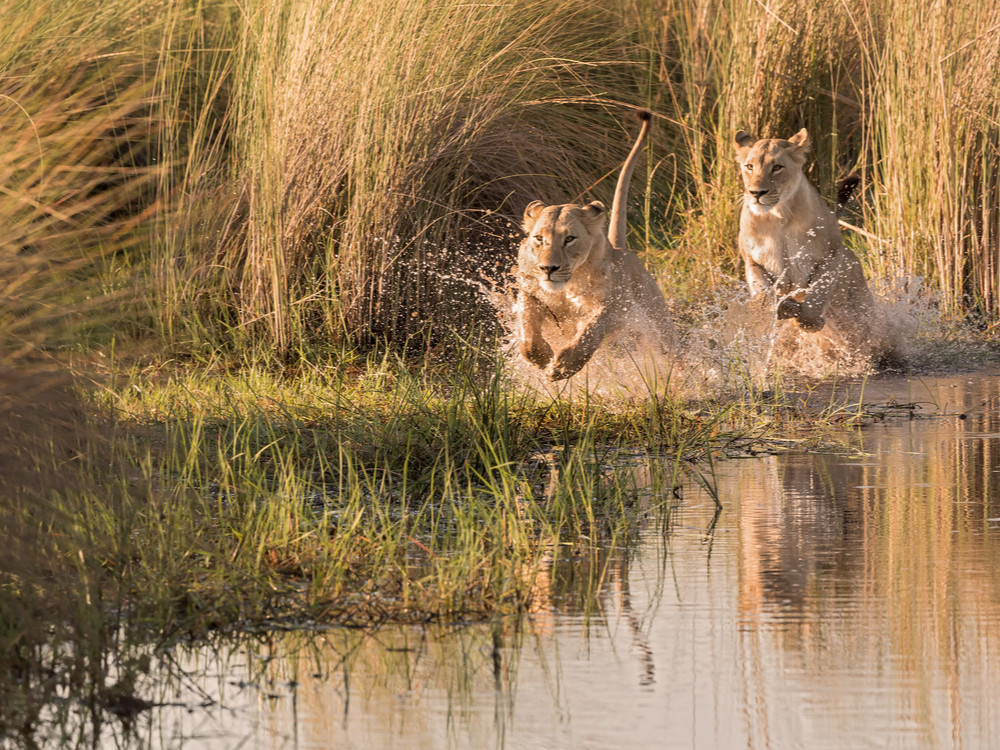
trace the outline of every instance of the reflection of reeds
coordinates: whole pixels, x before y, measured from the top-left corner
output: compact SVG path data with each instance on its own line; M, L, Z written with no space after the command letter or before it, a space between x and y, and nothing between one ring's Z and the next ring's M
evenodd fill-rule
M873 692L873 700L886 700L887 726L914 726L929 747L960 735L968 743L997 724L982 687L998 677L992 646L998 636L1000 586L991 570L1000 545L995 531L1000 485L994 470L999 456L993 419L973 417L957 419L865 439L866 457L858 461L835 457L773 457L764 474L746 472L739 487L741 497L739 583L740 615L745 626L744 657L755 667L747 672L747 692L767 706L793 666L773 673L772 647L777 646L784 661L805 666L798 690L825 691L829 721L820 731L836 731L843 716L855 720L849 691L833 689L841 680L846 686L851 675L864 674L884 685ZM942 404L981 403L981 391L963 394L963 383L949 382L931 396ZM963 728L967 715L984 711Z

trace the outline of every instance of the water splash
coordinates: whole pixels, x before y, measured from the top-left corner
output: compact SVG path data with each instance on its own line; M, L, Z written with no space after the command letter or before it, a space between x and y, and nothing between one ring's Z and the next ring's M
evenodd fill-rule
M711 387L724 391L767 388L777 376L814 381L832 377L860 378L884 370L887 363L882 363L867 350L858 351L847 346L833 324L816 333L804 333L793 320L777 321L773 303L763 297L751 298L745 287L741 284L718 294L714 307L703 320L695 324L688 339L688 354L700 362L699 367L714 374ZM870 343L873 351L894 350L902 355L905 368L927 368L927 353L938 347L943 323L937 297L917 277L900 277L895 279L877 280L872 284L875 307Z
M550 398L579 399L596 397L625 404L665 395L691 399L714 398L766 391L775 386L776 378L813 381L831 377L861 378L880 371L867 354L848 351L827 328L815 335L802 332L792 320L777 321L773 304L762 298L751 298L745 284L737 280L708 296L693 315L678 310L679 341L671 353L662 353L654 335L647 338L621 334L603 343L588 364L572 378L553 382L538 368L523 359L518 350L514 310L517 291L513 274L507 269L491 273L435 272L443 283L460 284L472 290L497 319L504 333L502 346L512 379L518 387ZM875 336L896 342L910 371L935 372L986 363L990 349L966 325L942 315L938 295L919 278L902 276L890 279L875 279L870 282L876 302Z

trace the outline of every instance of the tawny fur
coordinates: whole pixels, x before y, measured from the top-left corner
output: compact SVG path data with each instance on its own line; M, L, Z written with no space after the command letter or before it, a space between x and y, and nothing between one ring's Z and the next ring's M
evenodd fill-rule
M629 180L648 132L651 114L641 110L642 128L619 177L610 218L610 232L606 231L607 210L602 203L545 205L537 200L526 206L522 226L527 235L520 245L518 255L518 297L516 316L520 351L524 358L544 371L551 380L567 379L584 367L604 340L613 334L632 333L638 341L651 339L667 352L673 341L673 326L663 294L640 260L625 247L625 210Z
M877 309L858 258L843 245L837 217L802 173L810 141L804 128L789 139L758 140L740 130L735 137L737 159L744 185L743 206L740 219L739 246L751 295L769 295L775 300L777 317L799 327L803 332L822 335L856 359L874 358L890 365L902 361L897 347L881 329L876 319Z

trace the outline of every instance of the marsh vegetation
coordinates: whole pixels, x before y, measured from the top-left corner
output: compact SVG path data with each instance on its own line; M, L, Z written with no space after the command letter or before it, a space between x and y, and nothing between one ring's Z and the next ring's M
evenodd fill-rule
M0 739L26 743L69 706L128 714L152 643L165 644L253 627L470 620L529 610L538 595L538 572L553 547L569 547L603 581L607 548L627 548L643 518L668 523L685 485L713 489L714 463L723 456L837 442L840 428L899 413L820 386L761 375L731 346L695 399L681 400L660 382L639 380L627 395L584 389L553 395L522 386L506 357L502 314L522 209L531 200L608 199L629 143L629 110L649 107L657 122L632 190L630 245L653 271L692 342L710 348L741 283L735 248L738 183L730 146L737 128L776 137L808 124L816 142L811 178L825 196L847 171L863 176L846 237L888 305L916 311L915 368L990 365L1000 297L1000 77L1000 11L987 3L865 0L859 3L645 0L593 4L553 0L482 4L443 0L264 0L15 2L0 11L0 523ZM633 479L636 461L650 463L653 479L640 491Z

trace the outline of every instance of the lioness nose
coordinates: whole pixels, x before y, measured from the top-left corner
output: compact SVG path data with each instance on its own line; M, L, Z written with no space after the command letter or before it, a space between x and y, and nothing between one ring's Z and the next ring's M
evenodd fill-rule
M750 194L756 199L758 200L769 192L769 190L749 190Z
M558 270L560 266L556 265L540 265L539 268L542 271L547 275L552 275L550 274Z

